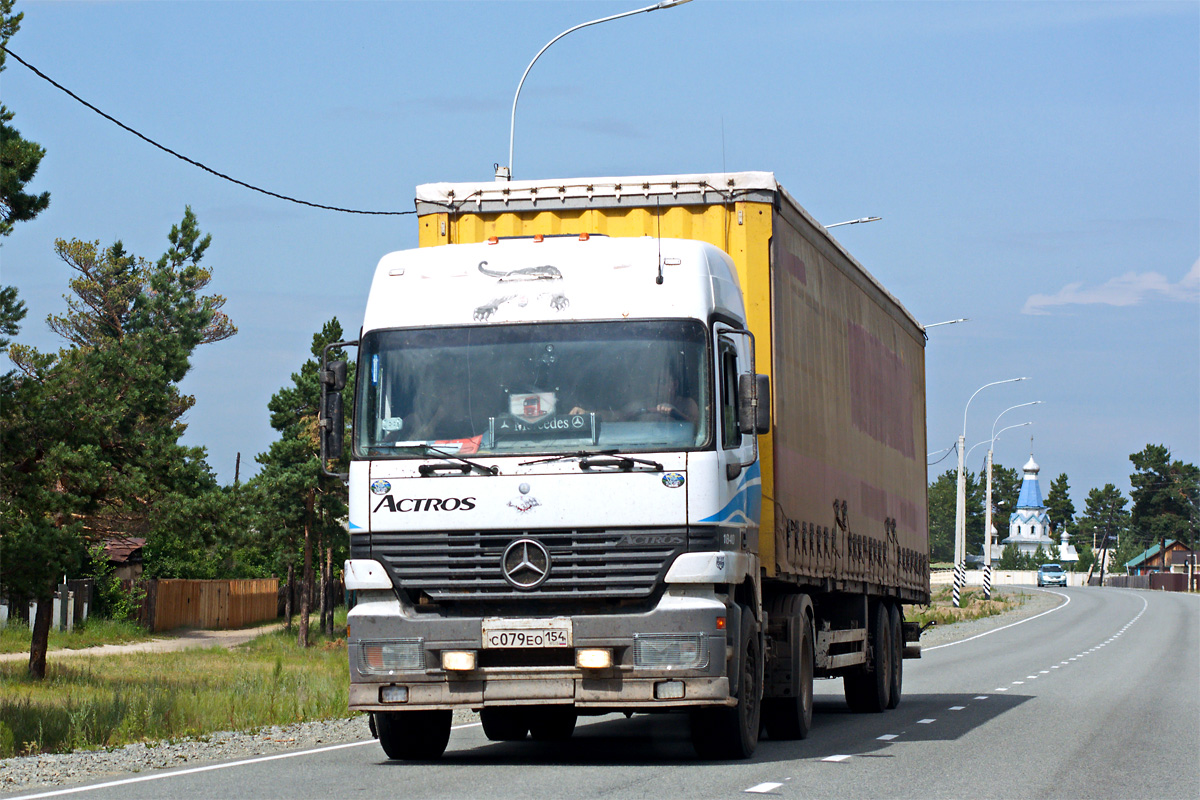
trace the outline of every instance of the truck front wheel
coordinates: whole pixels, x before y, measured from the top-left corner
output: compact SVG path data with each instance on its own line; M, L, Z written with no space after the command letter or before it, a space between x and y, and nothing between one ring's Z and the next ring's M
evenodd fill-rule
M382 748L389 758L400 760L431 760L439 758L447 747L452 721L452 712L448 710L432 710L428 711L389 712L372 712L375 729Z
M757 746L761 721L763 664L761 654L758 624L749 608L742 608L741 635L739 653L734 668L740 670L738 703L735 707L706 708L693 711L690 720L692 742L700 758L708 760L749 758Z
M792 677L788 693L781 696L764 697L762 713L765 728L771 739L790 740L806 738L811 727L813 700L814 648L815 635L808 611L811 607L800 595L789 595L771 611L786 616L789 635L786 644L788 651L788 663Z

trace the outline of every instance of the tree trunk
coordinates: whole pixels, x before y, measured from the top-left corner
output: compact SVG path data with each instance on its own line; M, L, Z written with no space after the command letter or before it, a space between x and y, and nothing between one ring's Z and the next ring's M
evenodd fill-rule
M334 608L336 604L336 599L333 594L332 563L332 545L326 542L324 548L323 580L325 588L323 593L324 597L323 629L326 635L332 637L334 632Z
M318 617L319 619L318 628L323 634L325 631L325 617L327 597L327 586L325 566L324 560L321 555L324 549L324 540L325 536L323 528L317 539L317 571L319 576L318 599Z
M309 616L311 609L312 559L312 523L313 499L310 491L306 499L305 508L303 554L303 571L301 579L300 614L298 640L298 646L306 649L309 645Z
M53 610L53 591L49 596L38 599L37 608L32 635L28 668L29 676L35 680L44 680L46 672L46 659L48 647L48 636L52 622Z
M285 599L285 626L287 631L290 632L292 628L293 606L293 596L295 588L294 581L294 565L289 564L288 566Z

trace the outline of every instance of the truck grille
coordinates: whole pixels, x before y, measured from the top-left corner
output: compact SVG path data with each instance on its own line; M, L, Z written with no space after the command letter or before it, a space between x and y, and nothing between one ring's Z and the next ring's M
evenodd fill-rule
M371 555L385 566L395 584L412 593L419 591L438 601L490 599L555 600L587 598L624 600L649 597L677 554L687 549L688 533L686 528L643 530L572 530L409 532L375 533L371 534ZM516 539L530 538L544 545L551 556L547 579L532 590L519 590L503 578L502 559L506 548Z

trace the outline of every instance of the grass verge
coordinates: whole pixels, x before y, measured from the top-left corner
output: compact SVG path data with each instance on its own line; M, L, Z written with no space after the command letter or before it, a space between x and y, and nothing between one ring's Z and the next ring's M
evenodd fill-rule
M1019 594L1001 596L994 593L991 600L984 600L982 589L969 588L963 590L960 596L960 607L954 607L952 599L952 587L944 587L932 594L930 604L909 606L906 611L906 620L924 625L931 622L941 625L993 616L1019 607L1024 601L1024 594Z
M314 625L309 632L314 644L304 651L297 647L295 632L274 631L233 649L215 648L164 653L135 653L98 658L75 658L49 662L45 681L29 681L24 662L0 663L0 757L114 747L134 742L192 738L222 730L253 730L265 726L347 715L349 679L345 640L321 638ZM345 632L345 609L336 620L335 631Z
M50 631L48 645L50 649L77 649L112 644L126 644L149 640L153 635L134 622L110 620L92 617L70 632ZM31 629L21 621L10 619L8 625L0 631L0 653L28 653L31 645Z

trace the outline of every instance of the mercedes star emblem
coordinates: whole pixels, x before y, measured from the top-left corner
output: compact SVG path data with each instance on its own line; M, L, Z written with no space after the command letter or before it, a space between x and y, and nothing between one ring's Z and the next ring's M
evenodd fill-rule
M526 538L513 541L504 552L501 565L504 578L514 587L521 590L531 590L542 584L548 577L551 561L547 548L537 540Z

